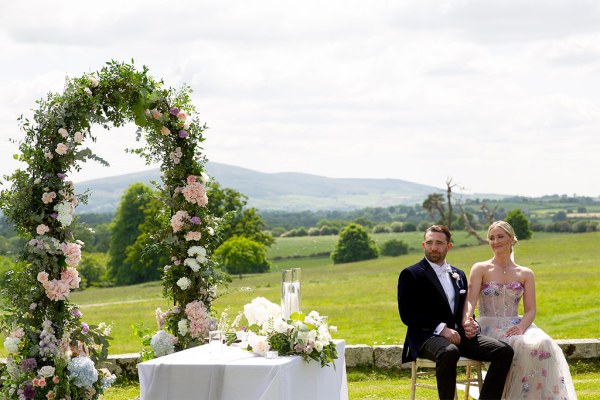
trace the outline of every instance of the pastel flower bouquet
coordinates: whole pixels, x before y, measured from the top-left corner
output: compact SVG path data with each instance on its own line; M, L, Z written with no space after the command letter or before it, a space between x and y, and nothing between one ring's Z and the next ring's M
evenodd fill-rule
M269 351L277 351L279 356L300 355L307 363L312 360L320 362L321 366L332 364L335 368L334 360L338 358L336 346L332 339L331 333L337 333L336 326L328 326L327 317L319 315L317 311L312 311L307 315L300 313L294 313L287 319L283 319L280 306L262 297L256 297L251 303L244 305L244 313L249 325L244 331L247 333L246 344L248 350L263 356ZM235 335L229 336L228 345L235 341Z

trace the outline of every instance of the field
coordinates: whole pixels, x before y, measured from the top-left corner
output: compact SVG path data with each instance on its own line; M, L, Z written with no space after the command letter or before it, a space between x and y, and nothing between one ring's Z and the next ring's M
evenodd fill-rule
M416 233L375 235L377 241L389 240L389 235L400 235L413 249L409 255L334 266L327 257L305 257L309 255L331 251L335 237L312 237L279 239L271 250L271 257L285 257L293 254L296 258L282 258L275 262L275 271L267 274L235 277L229 288L220 288L220 297L214 304L215 310L222 311L228 308L231 315L243 309L243 305L259 295L278 303L280 294L280 268L302 267L302 307L304 311L316 310L329 317L330 323L338 326L338 337L345 339L348 344L402 344L406 329L399 319L396 301L396 286L398 274L402 268L419 260L423 256L420 247L421 234ZM580 234L536 234L533 239L519 242L516 249L517 262L532 267L536 275L537 303L538 311L535 323L555 338L600 338L599 304L596 297L600 290L600 254L597 246L600 242L600 232ZM154 311L158 306L164 309L170 307L161 294L161 286L158 281L134 286L104 289L90 289L72 294L72 300L81 306L86 323L95 323L105 321L113 324L111 354L138 352L141 347L140 340L132 335L132 325L141 323L150 328L155 328ZM350 399L367 398L379 399L408 397L407 389L409 378L402 373L397 375L367 371L352 371L349 375ZM468 272L473 262L489 258L491 253L487 245L475 246L472 238L467 239L459 233L454 241L456 246L448 255L448 261ZM600 398L599 374L596 370L588 371L584 369L574 377L580 399ZM104 398L121 399L134 397L138 390L136 385L112 388Z
M304 311L316 310L330 318L331 323L338 326L339 336L349 344L402 344L406 329L399 319L396 301L396 286L398 273L402 268L419 260L422 254L416 250L420 239L415 235L411 243L416 251L404 256L333 266L330 260L324 257L284 259L278 267L302 267L302 307ZM538 234L531 240L518 242L516 253L518 262L531 267L536 274L537 306L538 310L536 323L555 338L600 338L599 304L596 297L600 290L600 255L594 245L600 243L600 232L582 234ZM132 325L142 323L147 327L155 328L154 311L158 306L165 310L169 305L161 295L161 286L158 281L134 286L104 289L90 289L72 294L73 301L80 305L87 323L107 322L113 324L111 354L138 352L140 348L139 340L132 336ZM235 277L229 288L220 288L220 296L214 304L216 310L221 311L227 309L231 315L243 310L243 305L259 295L278 303L280 295L280 273L276 271L266 274ZM462 247L457 236L457 245L447 256L451 263L468 271L473 262L491 257L487 245ZM309 241L317 238L291 238L278 240L279 250L305 240L306 245L298 251L298 255L315 253L326 247L322 243Z

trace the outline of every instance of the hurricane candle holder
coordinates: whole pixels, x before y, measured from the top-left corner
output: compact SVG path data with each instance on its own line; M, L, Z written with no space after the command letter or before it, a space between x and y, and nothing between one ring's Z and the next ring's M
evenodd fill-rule
M301 286L300 282L301 274L301 268L292 268L292 277L290 301L290 315L296 312L301 313Z
M290 298L292 290L292 269L282 270L282 277L281 300L281 305L282 315L284 319L288 319L291 314L290 309L291 311L290 304Z

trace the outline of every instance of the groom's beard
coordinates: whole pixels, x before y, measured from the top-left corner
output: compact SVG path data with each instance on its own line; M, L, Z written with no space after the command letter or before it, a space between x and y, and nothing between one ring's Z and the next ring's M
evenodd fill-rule
M443 264L444 261L447 253L447 251L439 252L441 251L426 251L425 254L427 259L432 262L438 264L438 265Z

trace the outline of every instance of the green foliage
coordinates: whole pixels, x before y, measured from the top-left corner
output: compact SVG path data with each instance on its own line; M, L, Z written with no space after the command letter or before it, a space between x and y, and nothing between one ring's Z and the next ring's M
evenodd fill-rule
M135 251L131 249L141 232L140 227L144 223L146 218L145 209L150 201L152 190L142 183L137 183L130 186L124 193L120 202L114 219L110 227L110 234L109 261L108 265L109 271L109 276L119 285L138 283L142 282L135 272L143 268L137 264L138 260L135 256ZM134 250L140 251L139 246Z
M103 253L86 253L78 267L81 278L80 286L81 288L92 287L101 287L107 285L107 269L106 265L107 261L107 256Z
M223 243L214 253L215 257L226 271L231 274L239 275L251 273L263 273L268 271L270 267L270 263L266 258L266 248L263 244L241 236L234 236Z
M138 139L144 134L146 146L128 151L146 158L147 163L160 162L164 183L156 200L160 205L153 210L166 210L144 225L148 219L135 198L123 205L113 229L114 237L110 270L121 283L129 280L118 268L130 268L136 256L148 242L160 243L172 265L165 268L163 293L171 300L177 313L191 302L200 303L210 313L215 286L227 280L210 258L216 245L215 229L218 221L207 212L203 168L204 160L199 151L206 127L197 117L188 118L195 110L191 103L189 86L176 90L163 88L162 83L149 76L145 67L141 72L126 63L110 62L100 71L67 80L63 94L50 93L38 102L32 119L19 118L26 137L19 142L19 160L27 164L27 168L4 177L12 186L0 192L0 210L26 243L2 293L3 328L12 334L8 342L11 351L7 362L13 366L3 378L2 395L14 397L9 391L23 390L36 375L36 370L24 371L18 367L24 359L34 357L38 366L54 366L57 381L34 388L36 398L98 398L104 390L107 376L103 374L91 387L79 387L70 380L68 366L80 349L86 348L91 362L100 372L107 355L108 333L101 323L84 332L77 307L69 302L70 291L80 286L76 267L79 263L81 242L75 241L75 206L87 202L87 193L76 194L73 182L66 180L68 173L81 170L81 164L89 160L107 163L83 145L84 139L95 140L90 128L96 123L108 128L136 122ZM177 348L181 349L203 342L200 331L193 338L178 330L178 321L174 319L167 329L177 336ZM98 275L98 266L92 263L87 267L90 278ZM199 259L191 270L188 264L195 257ZM152 234L150 227L155 221L158 229ZM142 265L143 272L152 269ZM184 279L186 285L177 285Z
M529 225L529 221L522 211L519 209L511 210L505 218L504 220L510 224L513 228L518 239L521 240L526 240L531 238L533 233Z
M389 256L394 257L402 255L408 253L409 247L405 242L396 239L392 239L383 243L381 247L381 254L385 256Z
M379 252L377 246L367 231L363 226L355 224L350 224L340 232L339 239L334 248L331 254L331 258L334 264L345 263L372 259L377 258Z

